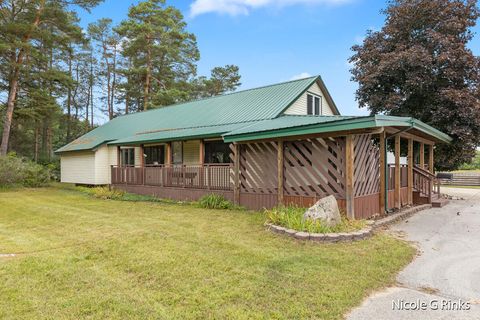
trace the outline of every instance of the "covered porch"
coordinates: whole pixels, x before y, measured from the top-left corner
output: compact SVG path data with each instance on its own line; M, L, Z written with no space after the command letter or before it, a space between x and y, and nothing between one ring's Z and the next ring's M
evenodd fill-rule
M436 142L446 142L447 138L413 123L399 118L382 122L376 116L375 125L365 128L365 124L346 127L333 127L328 133L303 126L287 133L280 130L263 131L255 135L240 132L207 139L159 142L156 146L162 146L158 153L163 160L152 162L149 158L151 144L117 145L118 165L111 166L111 179L113 187L131 192L178 200L197 200L208 193L218 193L238 205L254 210L282 205L312 206L318 199L331 195L335 196L339 205L350 218L360 219L383 215L393 210L412 205L434 203L439 199L440 188L434 174L434 150ZM135 162L129 161L125 150L134 146L142 156Z

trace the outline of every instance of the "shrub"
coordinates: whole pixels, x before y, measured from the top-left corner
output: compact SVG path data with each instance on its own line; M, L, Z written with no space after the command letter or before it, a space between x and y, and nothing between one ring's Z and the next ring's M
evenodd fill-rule
M103 200L111 200L128 201L137 202L141 201L152 202L167 202L167 200L161 200L153 196L145 195L140 195L128 193L121 190L111 189L107 187L97 187L91 188L78 186L77 190Z
M212 209L232 209L234 205L223 196L218 194L212 194L214 193L203 196L199 201L199 206L203 208Z
M120 190L110 189L107 187L97 187L93 188L83 187L77 187L78 189L79 190L90 195L100 199L107 200L122 200L125 194L126 193Z
M303 231L313 233L328 233L349 232L362 229L365 225L365 221L361 220L348 220L343 213L341 223L334 227L327 226L319 220L315 221L308 219L303 219L303 215L306 210L307 209L293 206L282 207L284 206L265 211L266 219L267 222L276 225L299 231Z
M0 158L0 187L24 186L27 187L40 187L48 184L52 180L52 175L49 169L43 166L16 156L14 153Z

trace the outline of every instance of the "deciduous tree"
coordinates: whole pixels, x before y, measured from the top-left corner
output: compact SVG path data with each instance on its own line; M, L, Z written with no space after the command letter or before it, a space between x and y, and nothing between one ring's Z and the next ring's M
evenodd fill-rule
M459 165L472 159L476 148L480 143L480 89L480 61L467 46L473 35L471 28L475 25L480 12L475 0L392 0L384 11L386 18L386 23L380 31L369 31L362 45L353 46L354 55L349 59L354 65L352 70L353 78L359 85L356 96L361 107L367 107L372 114L384 113L390 115L415 117L449 134L455 139L451 145L439 145L436 151L436 168L441 169L454 169Z

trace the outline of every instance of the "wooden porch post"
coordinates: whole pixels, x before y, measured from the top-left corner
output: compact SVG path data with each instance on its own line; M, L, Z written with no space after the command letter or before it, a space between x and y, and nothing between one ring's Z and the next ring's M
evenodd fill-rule
M141 144L139 149L140 153L140 158L141 176L141 184L144 185L145 185L145 180L146 175L145 170L145 157L144 146L145 145ZM136 173L136 170L135 171Z
M205 162L205 145L204 140L200 140L199 155L199 164L203 166Z
M429 170L433 175L434 173L434 145L432 144L430 145L429 146Z
M345 158L346 166L346 205L347 217L352 220L355 219L354 196L354 136L349 134L346 138L346 155L345 153L346 159Z
M425 145L422 141L420 144L420 161L419 166L420 166L422 170L425 170Z
M141 144L139 150L140 148L140 166L143 167L145 166L145 159L144 146L145 145Z
M234 204L236 205L240 205L240 156L241 149L239 144L235 143L234 146Z
M200 187L203 187L205 183L205 144L203 139L200 140L199 151L199 163L200 167L198 168L199 174L199 183ZM207 169L207 174L209 174L208 170L210 169L208 167ZM206 186L207 188L209 187L207 186Z
M282 141L278 141L277 146L277 155L278 177L278 191L277 189L278 197L278 205L283 205L284 203L284 142Z
M413 167L414 163L413 146L413 139L409 137L408 142L408 204L412 205L413 203Z
M379 200L380 206L380 214L385 214L385 199L388 191L386 191L386 185L385 181L386 177L386 166L387 166L385 157L386 145L386 134L385 129L380 135L380 170L380 202Z
M400 157L400 139L401 139L400 135L396 135L395 138L395 188L394 190L395 208L401 209L401 178Z
M121 165L121 147L119 146L117 146L117 166L120 167Z
M167 166L170 166L172 162L172 157L171 142L168 142L166 145L166 160L165 162Z

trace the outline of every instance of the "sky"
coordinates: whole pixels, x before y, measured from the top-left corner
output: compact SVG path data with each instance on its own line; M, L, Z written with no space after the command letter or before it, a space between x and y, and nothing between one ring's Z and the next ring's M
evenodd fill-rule
M345 115L360 115L369 113L364 109L359 109L355 97L356 83L351 81L350 66L347 59L352 55L351 47L362 42L367 30L380 30L385 21L380 11L386 7L386 0L181 0L177 1L167 0L167 4L175 6L182 11L188 25L187 29L196 35L201 58L198 64L198 75L209 75L211 68L228 64L239 65L242 78L241 90L286 81L311 75L321 75L341 113ZM107 17L118 23L127 16L129 6L138 2L133 0L108 0L88 13L80 13L81 23L83 27L100 18ZM469 46L476 55L480 55L480 35L477 34ZM478 25L473 31L480 33Z

